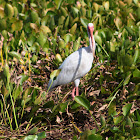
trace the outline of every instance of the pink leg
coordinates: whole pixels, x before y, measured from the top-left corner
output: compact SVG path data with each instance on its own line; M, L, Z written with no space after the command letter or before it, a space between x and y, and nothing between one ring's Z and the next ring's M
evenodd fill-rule
M77 86L76 89L76 96L79 96L79 91Z
M74 100L75 94L74 95L75 91L75 87L74 87L71 94L72 96L73 101Z

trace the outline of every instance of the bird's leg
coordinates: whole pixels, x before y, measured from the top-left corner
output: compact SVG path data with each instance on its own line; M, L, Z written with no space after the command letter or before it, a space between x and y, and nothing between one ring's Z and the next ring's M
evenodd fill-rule
M76 96L79 96L79 90L77 86L76 89Z
M75 94L75 87L74 87L71 94L72 96L73 101L74 100Z

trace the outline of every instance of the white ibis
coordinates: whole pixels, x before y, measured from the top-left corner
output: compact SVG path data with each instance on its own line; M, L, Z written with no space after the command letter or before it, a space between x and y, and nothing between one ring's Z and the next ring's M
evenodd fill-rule
M74 52L65 59L64 61L58 69L62 69L61 70L59 74L56 79L56 80L53 81L53 84L51 78L49 81L48 88L50 87L50 89L51 89L57 86L67 84L71 82L73 82L75 83L75 87L73 89L71 94L73 99L74 99L75 95L75 88L76 90L76 96L80 96L79 95L78 87L80 82L80 78L84 76L85 74L89 72L92 66L93 58L94 60L96 45L95 47L95 42L93 34L94 29L94 25L91 23L89 23L87 27L88 34L89 38L89 45L90 46L81 48ZM52 85L50 84L52 83ZM51 88L50 86L51 85Z

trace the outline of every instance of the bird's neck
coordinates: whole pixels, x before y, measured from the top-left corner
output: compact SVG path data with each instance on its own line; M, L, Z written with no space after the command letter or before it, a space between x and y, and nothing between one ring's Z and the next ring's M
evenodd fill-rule
M93 54L94 57L95 55L95 51L96 47L95 44L94 35L92 39L90 35L89 40L89 45L90 49Z

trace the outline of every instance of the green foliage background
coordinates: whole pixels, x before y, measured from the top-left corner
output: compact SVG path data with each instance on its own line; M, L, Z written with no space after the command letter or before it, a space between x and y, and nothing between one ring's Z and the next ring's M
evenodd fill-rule
M82 132L72 123L74 127L81 135L73 132L72 136L74 140L77 139L104 139L108 137L108 139L136 139L140 138L140 116L139 103L138 103L140 95L140 2L137 0L111 0L107 1L103 0L78 0L51 0L47 1L43 0L22 0L18 2L15 0L0 0L0 7L0 67L0 106L1 110L0 115L0 127L4 128L8 127L10 131L15 133L18 132L17 137L19 138L18 134L23 129L22 124L26 122L25 132L31 131L21 136L30 135L24 138L27 139L30 137L41 139L46 137L45 131L40 133L39 128L42 128L42 126L35 127L40 120L45 126L48 122L44 121L47 115L49 122L54 123L57 116L61 116L61 113L67 115L66 109L70 108L71 114L75 114L82 110L79 106L83 106L91 116L96 125L94 130L86 130ZM56 101L47 94L46 87L50 73L57 68L67 56L78 49L79 47L88 45L87 24L91 22L94 24L94 37L97 44L95 61L93 65L95 66L84 79L80 87L82 95L76 98L74 103L71 99L67 100L63 100L65 96L60 94ZM106 111L109 113L104 118L101 113L101 119L96 122L95 114L90 111L95 111L96 106L92 106L91 103L97 99L95 98L104 99L103 106L107 105ZM92 87L96 90L100 90L100 93L98 97L92 96L87 92L85 96L84 88L88 88ZM0 131L1 138L4 138L5 133ZM49 112L45 112L46 108L52 111ZM98 83L96 88L94 83ZM121 100L123 95L125 100ZM39 113L39 109L44 110ZM96 66L97 61L100 65Z

